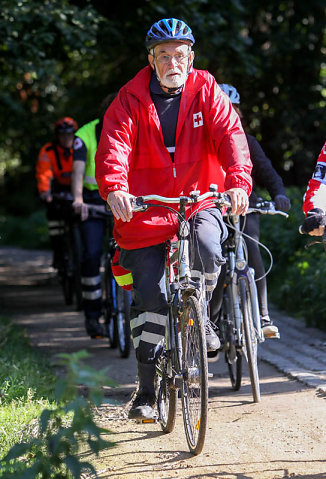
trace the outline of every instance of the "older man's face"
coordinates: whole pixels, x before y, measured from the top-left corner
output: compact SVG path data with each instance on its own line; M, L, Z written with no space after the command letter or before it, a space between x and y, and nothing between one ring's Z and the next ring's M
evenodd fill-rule
M168 42L156 46L154 50L154 55L149 54L148 58L152 68L156 67L157 74L162 85L167 88L177 88L182 86L185 82L187 78L189 67L194 59L194 53L190 49L190 45L182 42Z

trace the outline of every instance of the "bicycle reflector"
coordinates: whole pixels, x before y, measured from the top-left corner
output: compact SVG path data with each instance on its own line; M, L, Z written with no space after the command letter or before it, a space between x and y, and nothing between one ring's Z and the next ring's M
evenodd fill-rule
M112 267L112 272L115 279L118 285L122 288L126 290L131 291L132 289L133 280L131 272L122 267L119 263L120 248L117 247L114 254L111 267Z

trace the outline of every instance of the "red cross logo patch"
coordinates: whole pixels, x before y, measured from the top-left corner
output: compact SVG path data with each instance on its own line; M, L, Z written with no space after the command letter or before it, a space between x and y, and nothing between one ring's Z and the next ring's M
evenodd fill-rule
M203 119L202 112L198 112L198 113L193 114L193 127L195 128L199 127L203 125Z

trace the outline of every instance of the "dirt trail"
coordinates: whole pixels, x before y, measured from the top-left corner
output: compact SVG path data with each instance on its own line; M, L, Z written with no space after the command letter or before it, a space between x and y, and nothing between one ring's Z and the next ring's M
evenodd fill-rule
M326 479L326 398L315 388L309 387L285 375L271 365L261 360L259 365L261 381L262 400L260 404L252 404L249 380L246 372L240 392L236 393L231 391L223 357L208 366L213 376L210 380L209 427L203 453L195 458L189 454L184 434L180 410L175 430L169 435L163 435L158 424L140 425L126 418L128 403L135 386L136 365L133 352L129 359L120 359L117 351L108 349L106 340L92 341L84 334L83 315L64 305L60 289L49 268L50 256L47 252L33 252L9 249L0 249L0 306L2 311L14 316L15 320L25 327L32 342L47 354L53 356L58 352L85 349L93 356L89 362L93 367L100 368L110 365L109 376L118 381L119 387L115 389L106 388L106 401L98 412L98 421L113 432L110 439L116 441L116 446L103 452L95 461L100 478L121 479L219 478L228 479L276 479L297 478ZM309 332L300 332L307 337L301 339L303 346L309 343ZM292 353L300 355L300 345L296 344L297 353ZM112 406L111 401L118 401L117 405Z

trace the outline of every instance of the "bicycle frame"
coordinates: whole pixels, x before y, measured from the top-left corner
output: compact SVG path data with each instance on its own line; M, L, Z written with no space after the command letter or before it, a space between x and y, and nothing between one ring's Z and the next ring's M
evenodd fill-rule
M174 386L179 387L176 383L178 379L182 380L182 349L180 337L180 333L179 320L175 321L179 316L178 311L183 294L186 291L191 294L195 291L194 285L191 284L191 280L189 260L189 224L186 218L186 212L185 207L187 203L187 198L181 198L178 220L178 238L176 250L172 252L172 246L167 247L165 270L167 298L169 306L168 321L166 329L166 344L167 350L170 350L175 357L171 360L174 367ZM177 274L175 274L174 265L178 263Z

